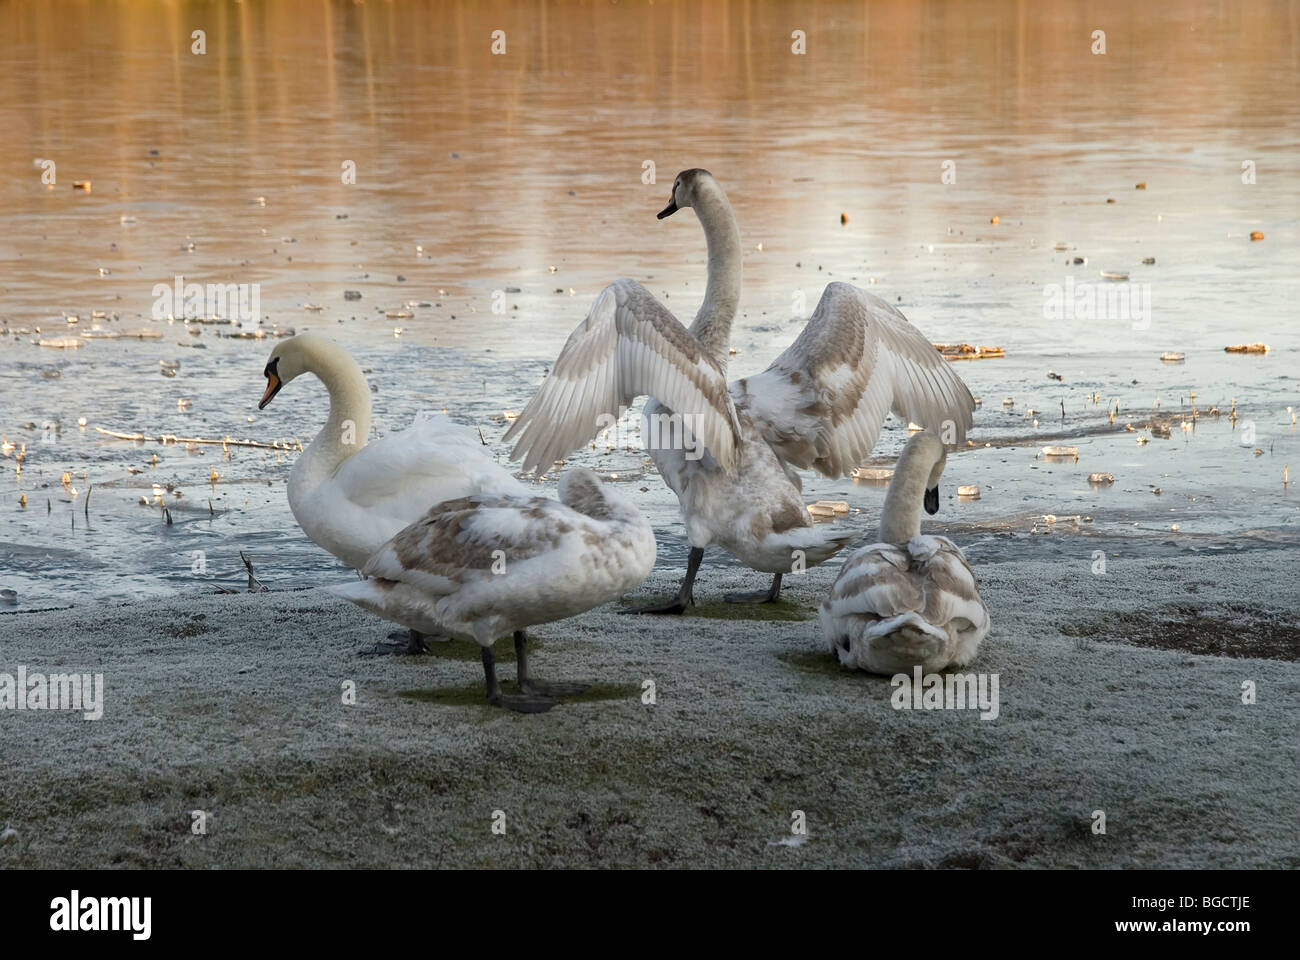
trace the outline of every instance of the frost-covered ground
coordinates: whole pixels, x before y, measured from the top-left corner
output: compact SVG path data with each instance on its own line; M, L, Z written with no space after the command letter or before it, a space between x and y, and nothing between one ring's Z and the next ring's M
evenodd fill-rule
M451 643L426 656L385 659L360 656L388 626L318 590L182 598L0 616L0 672L78 670L105 674L105 717L92 723L72 714L0 711L0 823L16 831L0 847L2 867L720 866L1171 867L1300 867L1299 800L1300 615L1292 550L1257 550L1228 556L1113 561L1102 578L1073 560L1028 559L978 567L995 628L970 670L999 675L999 716L982 721L976 711L895 711L888 679L844 672L823 652L813 613L834 572L819 568L791 584L781 607L737 610L715 603L724 589L753 583L750 575L706 564L696 588L702 615L678 619L622 618L614 605L536 630L535 672L544 678L594 680L593 692L542 715L513 715L484 705L476 649ZM1279 659L1240 659L1154 648L1166 644L1262 653ZM668 593L681 572L665 565L640 590L643 595ZM789 841L795 810L806 817L807 841ZM205 811L207 835L193 834L194 811ZM655 705L643 704L644 681L654 680ZM356 705L342 703L346 683L355 683ZM1094 834L1095 811L1104 811L1106 833ZM1242 703L1246 681L1254 685L1256 703Z

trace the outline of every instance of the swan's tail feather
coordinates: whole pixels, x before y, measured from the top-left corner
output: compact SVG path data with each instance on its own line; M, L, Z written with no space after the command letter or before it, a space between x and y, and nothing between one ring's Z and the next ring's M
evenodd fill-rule
M324 587L329 593L348 600L376 615L425 634L436 634L442 632L440 624L429 617L427 611L428 601L419 590L403 583L373 577L365 580L353 581Z
M855 532L827 525L815 525L769 535L764 542L764 550L799 563L806 568L821 564L847 547L858 536Z
M950 640L949 635L912 612L883 620L868 613L835 615L828 604L822 604L820 618L824 637L842 665L881 674L906 672L919 665L926 670L940 669L950 661Z

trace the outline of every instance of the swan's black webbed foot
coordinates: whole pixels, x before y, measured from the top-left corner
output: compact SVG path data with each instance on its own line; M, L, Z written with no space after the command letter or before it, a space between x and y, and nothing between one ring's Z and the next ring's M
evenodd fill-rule
M704 552L703 548L692 548L689 553L687 572L675 599L663 605L621 610L622 614L643 614L680 615L686 611L687 607L694 604L693 586Z
M520 690L527 694L538 697L549 697L574 696L583 693L588 689L588 685L577 683L547 683L533 679L529 674L527 654L527 637L524 630L514 632L517 668L517 682Z
M557 702L554 698L536 693L526 691L518 695L509 695L502 692L495 671L495 656L490 646L482 646L481 657L484 669L487 700L491 705L522 713L543 713L554 707Z
M489 693L487 700L491 705L522 713L543 713L548 711L556 705L558 701L551 697L531 694L509 695L499 691L494 695Z

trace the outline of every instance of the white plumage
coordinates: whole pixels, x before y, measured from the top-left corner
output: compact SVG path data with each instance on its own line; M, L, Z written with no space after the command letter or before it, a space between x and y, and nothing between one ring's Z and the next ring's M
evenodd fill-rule
M525 628L573 616L617 598L641 584L653 566L657 550L650 524L633 504L585 470L572 470L560 478L560 502L542 497L477 495L440 503L380 547L362 570L367 579L328 588L366 609L419 632L444 634L478 643L482 649L489 701L526 712L540 712L553 704L553 696L578 690L540 684L527 677ZM492 645L499 637L515 634L522 698L503 695L496 683Z
M886 499L879 542L862 547L848 557L819 613L824 638L844 666L890 675L920 666L928 672L968 664L975 656L991 625L973 573L961 550L948 538L919 534L922 501L929 492L933 509L937 509L937 484L947 456L941 443L926 431L913 436L901 456Z
M371 423L371 392L360 367L345 350L321 335L306 333L277 343L266 365L267 389L260 406L264 407L285 383L304 373L316 374L330 393L327 422L291 468L287 498L294 517L311 540L350 566L361 569L381 544L425 513L431 504L476 493L525 494L528 489L487 454L477 436L442 415L419 420L405 430L368 442Z

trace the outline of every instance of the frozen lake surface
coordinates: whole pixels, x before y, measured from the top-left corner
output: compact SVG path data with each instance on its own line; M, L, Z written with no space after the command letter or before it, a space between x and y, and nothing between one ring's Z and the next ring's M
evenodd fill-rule
M1082 575L1097 550L1126 557L1295 545L1300 517L1299 405L1300 80L1296 4L1231 10L1201 2L1159 11L1122 5L952 3L901 8L822 3L813 14L759 2L717 19L690 5L425 9L406 5L242 5L195 12L205 24L137 7L0 7L0 262L0 587L17 591L16 611L193 591L196 577L239 587L244 549L271 587L318 585L351 575L303 537L288 509L284 486L294 454L251 448L118 441L95 429L186 437L308 441L325 419L325 390L308 379L290 384L264 412L255 409L275 331L316 329L344 343L369 371L381 433L434 409L477 427L504 463L504 411L521 409L602 286L621 275L639 279L688 322L704 288L704 241L692 214L656 221L678 169L703 165L729 190L746 246L743 310L733 334L733 375L757 373L793 340L829 280L850 280L895 303L933 341L1004 346L1007 356L959 366L981 404L968 450L951 459L934 528L955 538L977 562L1077 557ZM682 564L686 547L674 499L637 451L600 443L570 459L627 483L660 532L660 565ZM237 325L201 325L153 318L156 284L258 284L261 318ZM864 536L873 531L885 487L807 476L806 499L848 499ZM906 438L906 425L890 421L870 461L888 465ZM1078 462L1041 459L1045 443L1077 446ZM1225 354L1227 344L1269 343L1267 355ZM979 501L953 497L957 484L979 484ZM74 337L77 349L39 347L38 340ZM490 53L494 29L506 30L507 53ZM807 54L791 53L791 31L806 32ZM191 30L203 28L207 52L191 53ZM1106 29L1107 53L1092 53L1094 29ZM1117 317L1118 290L1140 309ZM1090 472L1113 473L1113 486L1090 485Z

